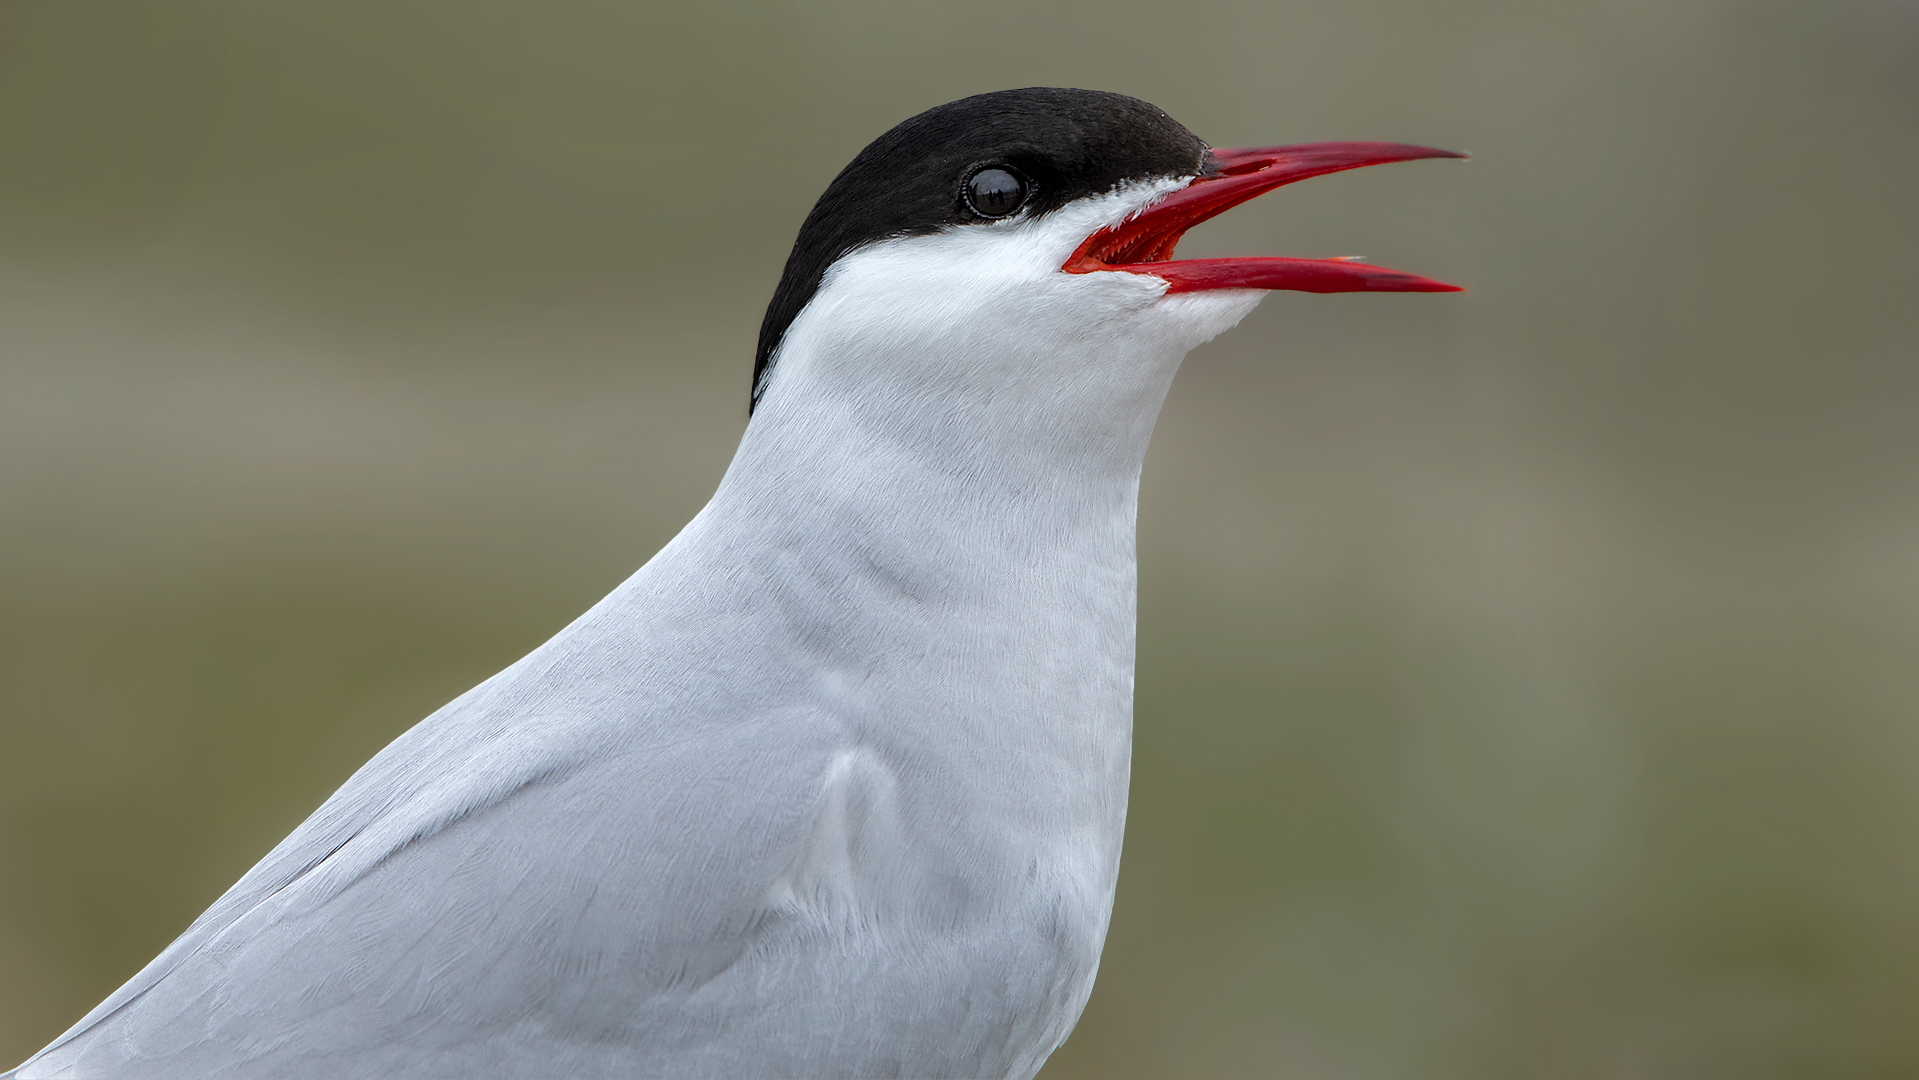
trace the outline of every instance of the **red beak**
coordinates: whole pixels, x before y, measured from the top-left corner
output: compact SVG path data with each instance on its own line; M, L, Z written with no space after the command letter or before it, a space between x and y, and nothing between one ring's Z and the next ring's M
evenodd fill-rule
M1428 158L1465 158L1465 154L1430 148L1384 142L1324 142L1299 145L1211 150L1211 171L1151 204L1127 220L1092 234L1061 267L1068 273L1123 271L1157 276L1169 282L1169 293L1230 288L1318 292L1375 291L1427 292L1460 291L1460 286L1350 260L1253 257L1172 261L1174 249L1187 229L1236 205L1278 187L1314 176L1377 164Z

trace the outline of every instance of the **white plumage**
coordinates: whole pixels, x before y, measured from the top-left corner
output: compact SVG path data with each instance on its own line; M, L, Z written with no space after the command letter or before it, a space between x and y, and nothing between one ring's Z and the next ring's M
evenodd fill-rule
M1264 293L1244 288L1175 294L1149 274L1060 272L1084 238L1191 179L1178 177L1079 200L1052 212L873 243L838 261L785 335L763 401L711 503L648 564L548 643L420 723L373 759L147 968L18 1072L18 1076L1032 1075L1067 1034L1089 995L1111 909L1126 808L1134 657L1136 496L1141 463L1163 397L1185 352L1242 319Z

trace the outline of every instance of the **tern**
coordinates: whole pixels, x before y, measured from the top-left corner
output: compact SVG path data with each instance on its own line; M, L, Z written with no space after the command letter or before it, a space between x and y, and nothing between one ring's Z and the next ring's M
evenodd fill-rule
M1114 896L1128 796L1135 650L1137 488L1151 431L1182 357L1245 317L1267 290L1425 292L1456 287L1355 261L1260 257L1174 260L1187 228L1279 185L1360 166L1464 154L1374 141L1216 150L1149 103L1112 93L1037 87L968 97L909 118L858 153L805 219L759 334L746 432L710 503L643 567L549 641L414 726L373 758L134 978L15 1071L18 1077L1032 1076L1069 1034L1093 987Z

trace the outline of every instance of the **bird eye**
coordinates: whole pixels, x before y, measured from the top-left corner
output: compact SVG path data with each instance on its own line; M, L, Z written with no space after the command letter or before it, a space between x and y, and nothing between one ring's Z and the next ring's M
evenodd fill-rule
M965 196L970 207L983 218L1004 218L1019 209L1027 195L1026 183L1019 175L1003 167L988 167L975 172L965 183Z

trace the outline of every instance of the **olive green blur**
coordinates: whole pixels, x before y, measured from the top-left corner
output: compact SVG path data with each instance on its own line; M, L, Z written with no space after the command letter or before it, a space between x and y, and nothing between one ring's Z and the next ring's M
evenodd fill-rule
M918 110L978 91L1041 84L1109 89L1150 99L1217 146L1373 138L1472 150L1474 160L1398 164L1287 187L1196 230L1182 254L1351 255L1470 286L1464 295L1274 295L1238 329L1190 356L1164 413L1142 486L1137 751L1125 864L1098 989L1046 1077L1553 1078L1882 1077L1919 1075L1919 7L1902 0L1675 0L705 4L17 1L0 8L0 1069L49 1041L151 957L371 754L437 706L536 645L644 562L708 497L743 426L757 322L810 201L864 142Z

